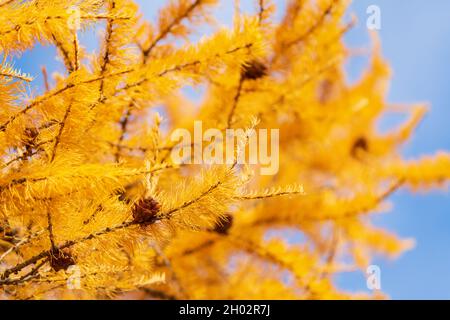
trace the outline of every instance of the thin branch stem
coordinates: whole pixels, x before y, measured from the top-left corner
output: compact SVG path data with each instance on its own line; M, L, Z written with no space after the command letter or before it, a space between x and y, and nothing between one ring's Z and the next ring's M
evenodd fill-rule
M51 248L53 251L56 247L54 238L53 227L52 215L50 210L47 210L47 227L49 238L51 244Z
M116 162L119 162L122 149L121 147L120 147L125 137L128 128L129 120L131 116L132 112L132 108L134 104L134 101L133 101L127 106L125 115L122 118L119 123L120 127L120 135L117 144L117 149L115 154L115 158Z
M235 112L239 103L240 98L242 93L242 89L245 81L244 77L241 76L239 82L237 90L233 100L233 103L230 112L228 116L227 123L227 128L231 128L232 124L234 120Z
M72 103L70 103L66 110L66 111L62 120L59 124L59 130L55 138L55 143L53 148L51 157L50 162L53 162L56 156L57 150L60 143L62 134L64 130L66 123L71 111L72 105Z
M1 3L0 4L0 8L9 4L17 0L6 0L5 2Z
M30 236L19 241L17 244L10 248L6 251L0 256L0 262L4 260L7 256L13 252L18 250L19 248L33 240L35 238L36 238L44 232L43 230L42 230Z
M148 62L148 58L153 50L159 43L161 41L172 31L174 27L175 27L185 19L189 17L196 7L197 7L201 4L202 0L196 0L189 6L185 12L184 12L179 16L175 17L175 18L165 29L161 30L161 31L158 36L154 39L148 48L143 51L144 63L144 64Z

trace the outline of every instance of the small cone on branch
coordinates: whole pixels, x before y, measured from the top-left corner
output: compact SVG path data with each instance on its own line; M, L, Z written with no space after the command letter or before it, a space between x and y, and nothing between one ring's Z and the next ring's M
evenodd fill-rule
M53 249L50 255L50 264L53 270L57 272L61 270L66 270L71 266L76 264L74 257L68 252L63 251L59 249Z
M27 139L32 140L36 139L36 138L39 134L38 130L35 128L30 127L25 129L25 135Z
M24 145L26 149L26 153L29 154L31 154L33 147L34 149L36 138L38 137L39 133L36 128L26 128L24 134L25 134Z
M157 215L161 208L160 204L156 200L152 198L145 198L147 199L142 199L135 203L132 210L134 221L137 224L145 225L153 223L156 219L156 215Z
M267 74L267 68L262 62L255 60L249 63L249 64L242 66L241 75L242 79L247 80L256 80L265 77Z
M354 143L352 147L351 154L354 158L358 158L361 154L361 152L365 152L369 151L369 143L366 138L362 137L359 137Z
M220 234L226 235L231 228L233 223L233 216L229 214L226 214L221 220L217 222L213 231Z

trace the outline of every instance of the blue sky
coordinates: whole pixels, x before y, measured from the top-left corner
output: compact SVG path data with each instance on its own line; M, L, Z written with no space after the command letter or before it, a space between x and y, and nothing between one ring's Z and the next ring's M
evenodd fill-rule
M384 55L390 63L394 72L389 97L389 102L400 103L427 102L433 107L411 141L404 147L403 152L407 157L416 157L422 154L431 154L438 150L450 150L450 105L450 0L355 0L350 9L359 19L359 26L347 34L346 41L351 47L365 47L369 42L365 22L367 18L366 10L369 5L378 5L381 10L382 27L380 31ZM376 218L376 223L396 232L401 236L415 238L417 243L416 248L393 262L378 258L376 262L382 269L382 290L395 299L450 299L450 231L450 195L442 191L431 194L419 194L411 195L403 190L391 198L395 206L391 213ZM36 76L36 84L43 84L39 66L46 65L55 68L55 49L38 47L26 53L15 64L23 70ZM365 290L366 282L362 274L348 274L337 277L338 286L350 290ZM168 1L162 0L139 0L147 18L153 18L158 7ZM221 21L231 21L233 0L222 0L222 4L218 12ZM364 63L365 59L355 59L348 64L349 76L355 79ZM252 10L254 1L250 0L241 0L244 10ZM89 31L85 39L93 39L96 31ZM274 0L278 4L284 4L285 0Z
M349 45L358 47L364 45L368 41L365 23L367 17L366 10L369 5L374 4L380 7L382 24L380 32L384 55L391 64L393 72L389 101L395 103L427 102L432 108L412 140L403 148L403 154L408 157L416 157L422 154L431 154L438 150L450 150L450 92L449 88L450 80L450 1L444 0L355 0L350 11L355 12L360 22L359 26L348 34L346 40ZM448 247L450 240L450 195L442 191L431 195L419 194L412 195L405 192L400 192L391 198L395 206L392 213L377 218L377 223L388 228L405 237L412 237L416 239L416 248L394 261L377 260L382 272L382 289L395 299L450 299L450 251ZM341 287L353 289L364 289L364 280L361 275L347 275L339 278L338 282ZM354 77L360 68L361 60L349 64L349 73Z

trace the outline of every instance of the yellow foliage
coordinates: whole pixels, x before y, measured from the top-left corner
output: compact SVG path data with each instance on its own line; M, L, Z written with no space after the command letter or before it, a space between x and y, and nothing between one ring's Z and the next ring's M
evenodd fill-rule
M219 0L169 0L154 24L144 20L133 0L97 0L19 1L13 0L0 3L0 53L4 58L0 66L0 299L119 297L128 291L140 291L153 298L224 299L328 299L365 298L369 296L343 292L333 284L333 275L349 269L366 269L375 253L394 257L412 246L412 240L403 240L370 224L371 214L384 209L388 197L400 188L444 187L450 177L450 156L447 152L417 160L404 160L398 149L409 138L427 110L424 106L404 107L410 118L395 131L382 134L376 131L376 122L392 107L385 101L391 71L382 57L376 37L370 66L358 82L351 85L345 81L344 62L351 55L341 39L353 22L343 22L348 0L289 0L282 20L277 22L275 1L257 1L254 15L236 14L233 27L217 29L194 44L190 37L202 23L214 24L212 12ZM242 129L233 163L210 165L177 164L169 157L175 146L169 135L178 128L192 128L194 121L202 121L207 128ZM65 69L42 94L29 96L26 90L34 86L32 77L14 69L7 59L31 49L37 43L56 46ZM275 176L256 175L253 166L240 165L237 160L249 138L247 129L279 129L280 165ZM79 33L103 26L97 54L87 55L79 42ZM182 89L188 86L207 89L200 102L193 101ZM305 242L295 244L287 229L305 235ZM68 287L78 271L79 290ZM164 281L154 281L159 274L165 274ZM165 119L155 113L162 108Z

